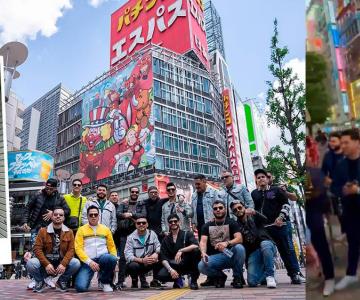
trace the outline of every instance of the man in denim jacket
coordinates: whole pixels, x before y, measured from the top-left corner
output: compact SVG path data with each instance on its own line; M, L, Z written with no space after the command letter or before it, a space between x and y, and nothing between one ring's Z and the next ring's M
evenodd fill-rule
M245 185L239 184L234 183L233 174L229 171L223 171L221 178L224 184L223 189L219 193L219 198L226 203L228 212L230 217L236 220L236 216L232 212L230 208L231 203L236 200L239 200L245 204L247 214L251 214L254 210L254 203L250 193ZM236 199L233 197L235 195Z

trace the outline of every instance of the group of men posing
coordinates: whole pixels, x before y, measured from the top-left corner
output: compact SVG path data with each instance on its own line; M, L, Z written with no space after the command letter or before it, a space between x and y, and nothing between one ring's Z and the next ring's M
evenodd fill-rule
M151 186L148 190L149 199L139 200L139 187L130 187L130 198L120 201L117 191L109 193L105 184L97 187L96 198L90 200L81 195L82 183L79 179L73 181L72 193L62 196L57 192L57 181L53 178L48 180L44 189L28 202L23 228L31 232L33 247L33 256L27 255L27 269L34 281L33 292L40 292L48 285L66 292L71 278L77 292L87 292L95 272L98 272L98 288L108 292L126 287L125 280L127 274L131 276L131 288L140 288L161 287L161 283L173 281L173 288L181 288L184 284L184 275L189 275L189 287L194 290L198 289L198 279L201 272L208 277L200 286L224 287L227 277L223 270L232 268L233 274L232 288L242 288L245 283L243 275L244 265L247 269L247 285L253 287L264 284L269 288L276 288L274 260L277 248L285 265L292 284L299 284L304 281L300 271L292 240L288 198L296 201L296 195L288 192L282 187L271 185L272 175L261 168L255 171L257 187L251 194L244 185L235 184L231 172L224 171L221 176L224 186L220 192L209 186L204 175L196 175L194 181L195 191L191 198L191 203L186 203L183 195L177 195L175 184L170 182L166 185L167 199L160 199L157 187ZM149 284L146 280L146 274L151 270L154 278ZM116 285L114 282L114 270L118 262L119 268Z

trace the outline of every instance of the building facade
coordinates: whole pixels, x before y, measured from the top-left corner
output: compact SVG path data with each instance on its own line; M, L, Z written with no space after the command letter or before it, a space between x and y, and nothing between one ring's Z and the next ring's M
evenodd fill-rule
M7 151L13 151L20 150L21 144L21 140L19 135L23 127L23 120L20 116L24 113L25 107L24 103L20 99L13 90L10 90L9 100L6 103L6 119L7 141Z
M93 187L100 182L108 184L112 190L118 190L123 198L128 196L128 186L137 184L144 193L149 185L156 184L161 186L170 180L180 181L185 184L187 189L192 185L191 178L198 173L204 174L212 181L218 181L222 169L228 168L223 109L220 91L209 72L199 66L198 62L194 61L188 57L157 46L153 46L148 50L152 58L152 71L153 81L151 87L153 91L153 99L150 118L154 125L154 164L125 171L88 183L86 192L93 192ZM81 161L79 150L82 146L81 136L85 134L82 125L84 101L81 97L91 87L104 81L113 70L102 76L95 82L76 94L60 109L57 138L57 147L55 159L55 170L64 169L73 174L84 172L80 167Z
M56 142L58 119L58 115L60 106L64 105L71 94L62 84L59 84L36 101L31 106L27 107L22 115L23 121L23 128L19 135L21 139L21 150L39 150L47 153L53 156L56 154Z

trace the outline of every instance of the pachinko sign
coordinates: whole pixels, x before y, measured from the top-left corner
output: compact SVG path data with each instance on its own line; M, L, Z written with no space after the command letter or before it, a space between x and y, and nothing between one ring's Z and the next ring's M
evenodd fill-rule
M54 158L48 154L40 151L9 151L8 154L8 177L10 181L43 181L45 182L48 178L53 176Z
M135 61L131 62L123 69L115 73L85 93L82 100L82 131L80 153L80 171L86 175L82 180L86 183L98 180L121 173L154 164L155 159L154 136L154 119L152 115L153 92L152 59L151 54L147 53Z
M146 44L151 43L156 44L180 54L184 54L191 51L195 52L198 57L207 68L209 68L208 52L205 28L205 24L202 0L130 0L111 15L111 34L110 63L112 66L141 48Z
M241 171L239 163L241 157L239 157L237 147L236 148L238 138L236 136L237 131L235 127L234 129L235 124L231 108L231 101L230 96L229 89L225 89L223 92L223 100L224 108L225 122L227 139L229 154L230 164L230 168L234 177L234 181L237 183L241 183L240 174Z

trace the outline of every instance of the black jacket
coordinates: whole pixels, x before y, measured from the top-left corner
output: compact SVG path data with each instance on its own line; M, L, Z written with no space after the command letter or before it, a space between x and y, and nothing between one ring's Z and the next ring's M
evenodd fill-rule
M168 201L168 198L164 199L162 199L158 198L156 201L152 201L149 197L149 199L145 200L145 203L147 218L149 225L149 229L154 231L158 236L162 234L161 222L162 212L162 207L164 203Z
M323 160L322 167L321 169L325 176L330 176L328 177L333 178L335 169L338 162L344 157L343 154L336 154L333 150L329 149L328 153L327 151L326 153Z
M260 247L260 243L265 240L271 240L270 236L266 231L264 227L264 223L268 220L257 214L252 217L250 216L246 217L245 222L242 222L238 217L237 221L239 225L241 233L243 237L243 245L246 250L246 257L250 256L249 255Z
M169 261L174 260L175 257L178 250L187 247L191 245L199 245L197 240L194 235L193 232L187 231L179 230L177 238L176 243L173 242L173 238L171 234L165 237L164 238L161 244L160 257L161 261L165 260Z
M23 224L26 223L33 229L34 228L44 227L48 226L51 222L51 220L47 221L43 221L42 215L45 214L47 209L52 210L56 207L61 207L64 209L65 219L69 216L70 210L63 196L61 196L57 190L52 195L48 196L44 189L36 195L31 198L27 205L25 210Z
M257 189L252 192L251 195L254 201L255 210L260 212L268 218L267 224L273 223L281 215L285 221L289 219L290 207L287 196L282 189L276 186L270 186L267 190L263 191Z
M127 236L133 232L136 228L134 221L134 219L138 218L138 217L142 216L146 217L146 209L144 201L141 201L141 200L136 203L134 207L130 206L129 203L122 203L118 206L116 214L117 216L118 224L118 228L120 231L119 235L122 236ZM124 219L123 214L128 212L132 213L134 218L132 219Z

